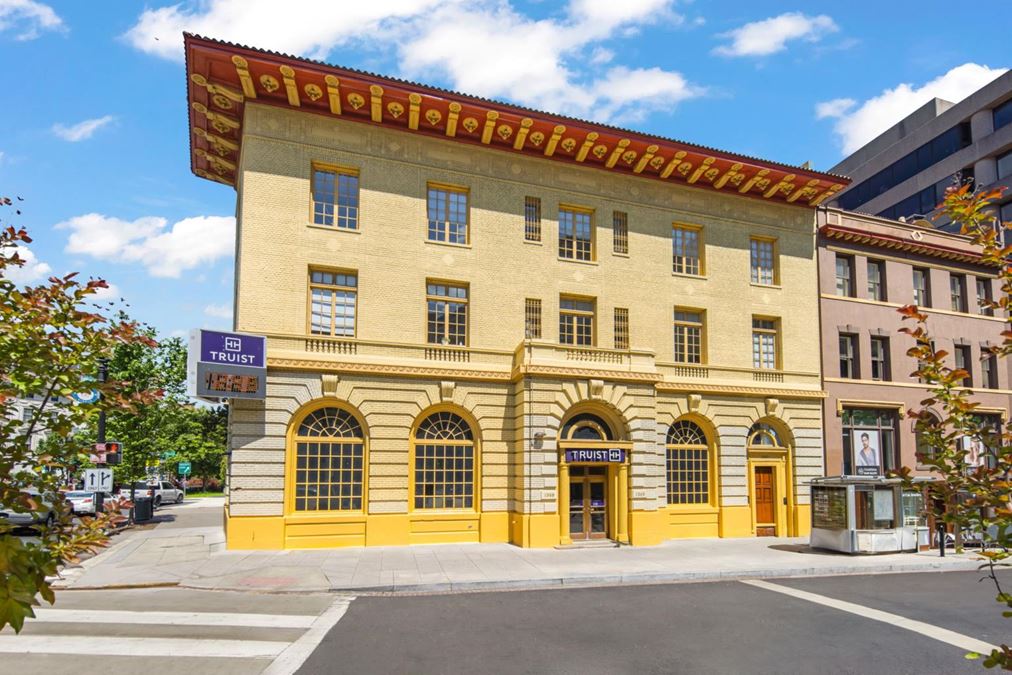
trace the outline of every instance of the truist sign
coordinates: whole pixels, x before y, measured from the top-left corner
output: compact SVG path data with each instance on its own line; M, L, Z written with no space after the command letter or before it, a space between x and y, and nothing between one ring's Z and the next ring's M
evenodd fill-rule
M266 338L262 336L200 329L191 332L188 359L188 392L190 396L217 401L230 398L264 399L266 394Z
M259 368L265 368L265 338L261 336L222 332L200 329L200 362L247 366Z

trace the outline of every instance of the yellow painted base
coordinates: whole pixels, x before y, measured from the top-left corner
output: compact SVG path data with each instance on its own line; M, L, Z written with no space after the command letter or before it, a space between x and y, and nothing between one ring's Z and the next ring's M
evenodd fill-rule
M811 534L811 505L796 505L793 510L794 512L794 521L793 536L803 537Z
M283 517L256 516L234 517L229 516L226 509L225 523L226 541L226 547L231 550L274 550L284 548L284 536L285 526Z
M664 534L664 539L701 538L711 538L719 536L719 510L712 507L675 507L662 508L666 530Z
M720 509L718 526L719 536L723 538L744 537L748 537L753 535L751 510L749 506L725 506Z
M630 527L630 544L636 546L650 546L659 544L666 539L667 530L666 511L632 511Z
M524 548L549 548L558 546L560 542L558 514L527 514L512 512L509 514L510 520L510 543Z

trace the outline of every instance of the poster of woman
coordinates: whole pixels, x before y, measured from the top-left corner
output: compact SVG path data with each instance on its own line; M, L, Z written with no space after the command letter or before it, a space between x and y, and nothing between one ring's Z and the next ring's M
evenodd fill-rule
M969 467L974 468L984 466L986 462L987 449L983 442L979 437L963 436L961 440L963 449L966 454L966 462Z
M870 467L881 468L881 458L879 436L878 432L874 430L854 430L852 433L852 445L855 455L855 466L859 468L864 467Z

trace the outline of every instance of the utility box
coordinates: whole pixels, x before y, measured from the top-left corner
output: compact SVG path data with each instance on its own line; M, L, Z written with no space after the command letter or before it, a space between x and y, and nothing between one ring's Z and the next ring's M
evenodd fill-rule
M153 517L153 499L145 497L143 498L136 498L134 501L134 522L145 522L151 520Z

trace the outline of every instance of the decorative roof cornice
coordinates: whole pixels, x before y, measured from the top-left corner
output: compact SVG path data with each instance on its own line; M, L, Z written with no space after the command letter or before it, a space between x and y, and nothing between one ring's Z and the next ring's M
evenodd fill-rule
M837 224L827 224L820 227L820 234L826 238L899 251L940 259L978 265L986 265L979 253L969 249L952 247L924 237L933 233L910 227L910 238L906 239L885 233L859 229Z
M806 207L818 206L850 184L848 178L591 122L538 111L401 80L184 33L190 129L191 167L196 176L234 186L242 137L243 106L248 101L288 108L481 146L583 166Z

